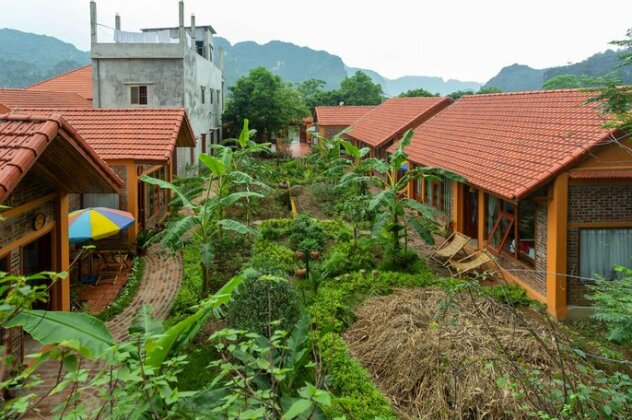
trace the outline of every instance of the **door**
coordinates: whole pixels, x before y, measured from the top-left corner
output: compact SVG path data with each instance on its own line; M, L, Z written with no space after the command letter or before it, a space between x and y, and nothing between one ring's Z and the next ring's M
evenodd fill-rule
M138 211L138 221L139 229L145 229L146 224L145 223L145 186L146 184L142 182L138 182L138 188L137 186L138 196L138 201L137 205Z
M465 185L463 189L463 200L464 210L463 215L464 219L463 228L463 233L473 239L477 239L478 235L478 190L469 186Z
M22 247L21 251L22 261L22 268L21 273L26 276L35 274L46 271L53 271L52 254L52 234L48 233ZM52 301L50 298L45 302L37 302L32 305L34 309L52 310ZM38 285L50 283L50 280L34 280L33 283Z

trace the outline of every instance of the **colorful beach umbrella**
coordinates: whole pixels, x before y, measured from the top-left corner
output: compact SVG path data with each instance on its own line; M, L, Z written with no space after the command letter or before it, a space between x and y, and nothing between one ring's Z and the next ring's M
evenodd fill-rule
M69 214L69 239L71 243L83 242L89 240L97 240L114 235L121 231L126 229L134 223L134 218L131 213L115 209L100 207L94 207L75 211Z

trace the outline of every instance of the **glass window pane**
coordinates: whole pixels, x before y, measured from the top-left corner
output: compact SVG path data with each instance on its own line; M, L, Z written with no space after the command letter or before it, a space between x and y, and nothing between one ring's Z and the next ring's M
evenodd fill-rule
M608 279L622 278L622 274L615 271L613 266L618 265L632 268L632 229L580 229L579 253L580 277L593 278L598 275Z
M147 86L139 86L138 89L139 100L139 104L144 105L148 104L147 99Z
M139 104L139 91L138 86L132 86L130 89L130 100L131 104Z

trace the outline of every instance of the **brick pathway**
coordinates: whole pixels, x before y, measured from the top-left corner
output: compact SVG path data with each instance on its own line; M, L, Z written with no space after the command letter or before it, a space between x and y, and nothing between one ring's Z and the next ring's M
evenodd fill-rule
M167 317L173 298L181 286L183 270L181 254L160 256L160 245L156 244L149 248L146 256L142 282L133 301L123 312L107 323L108 327L117 341L124 340L128 335L127 331L135 315L143 304L151 304L156 318L163 319Z
M125 340L128 335L128 329L132 322L135 315L143 304L151 304L156 318L164 319L168 314L173 298L181 286L183 271L181 254L164 256L160 256L160 245L156 244L149 248L145 260L145 264L142 282L131 304L120 314L106 324L117 341ZM49 363L37 370L43 382L29 391L40 395L48 392L56 382L58 371L58 364ZM38 413L31 413L24 418L31 419L51 418L49 414L53 406L63 401L68 394L64 393L46 399L38 405ZM92 395L82 395L81 399L91 406L98 407L99 403ZM89 360L90 365L81 367L98 368L98 364Z

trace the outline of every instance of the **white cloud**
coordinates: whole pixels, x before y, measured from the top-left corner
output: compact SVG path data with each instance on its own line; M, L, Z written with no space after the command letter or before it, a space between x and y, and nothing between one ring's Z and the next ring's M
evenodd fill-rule
M237 0L227 1L187 0L185 4L187 22L192 11L196 13L197 24L212 24L219 34L234 42L252 40L261 43L276 39L338 54L349 66L370 68L390 77L413 74L438 76L468 80L486 81L503 67L517 62L539 68L579 61L594 53L609 48L608 41L621 38L631 25L632 2L628 0L603 0L598 3L567 0L533 0L529 1L495 0L394 0L383 2L328 0L311 1L289 0ZM85 50L89 49L89 0L0 0L0 26L54 36L72 43ZM98 21L107 26L114 26L114 13L121 13L123 29L136 30L142 27L178 25L178 0L99 0L98 4Z

